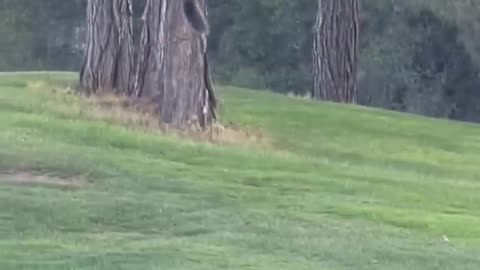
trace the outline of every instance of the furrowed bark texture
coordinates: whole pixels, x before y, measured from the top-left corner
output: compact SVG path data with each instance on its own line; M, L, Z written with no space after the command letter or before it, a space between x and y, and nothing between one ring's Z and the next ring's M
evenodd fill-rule
M358 51L359 41L359 0L318 0L318 8L317 19L314 30L313 67L313 72L314 76L312 94L313 98L337 102L350 103L356 102L357 92L357 82L356 78L357 72Z
M143 24L135 85L133 94L138 97L145 97L154 101L157 106L161 118L164 123L182 126L195 121L204 127L210 124L215 118L216 101L212 86L207 56L207 39L208 29L206 4L205 0L148 0L143 19Z
M80 91L89 94L93 94L103 91L115 91L118 93L128 92L133 88L134 76L134 59L132 12L132 7L131 0L89 0L87 4L87 46L83 66L80 73Z

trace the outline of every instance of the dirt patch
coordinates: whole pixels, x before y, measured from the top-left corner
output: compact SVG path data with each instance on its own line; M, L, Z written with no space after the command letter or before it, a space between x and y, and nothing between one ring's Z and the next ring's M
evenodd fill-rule
M88 183L85 179L77 178L67 178L36 172L17 172L0 172L0 182L15 184L34 185L47 185L63 187L79 187L83 186Z

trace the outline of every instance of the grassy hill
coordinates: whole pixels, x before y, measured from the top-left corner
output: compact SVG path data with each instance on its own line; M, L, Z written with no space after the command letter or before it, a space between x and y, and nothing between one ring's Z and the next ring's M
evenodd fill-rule
M121 125L122 112L104 111L88 100L69 94L65 88L75 75L67 73L0 73L0 269L58 270L73 269L267 269L360 269L460 269L480 269L480 126L432 119L354 106L337 105L227 87L218 89L222 102L221 114L223 123L232 123L261 137L246 143L250 137L233 134L228 143L203 143L138 127Z

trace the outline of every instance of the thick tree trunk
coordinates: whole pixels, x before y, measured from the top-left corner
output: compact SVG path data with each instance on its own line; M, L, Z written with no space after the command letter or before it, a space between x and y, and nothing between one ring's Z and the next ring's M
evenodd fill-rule
M216 102L211 81L207 55L207 39L208 29L206 4L205 0L148 0L143 19L143 26L135 85L133 94L138 97L143 97L153 100L158 107L161 119L164 123L182 126L194 121L204 127L210 124L215 117Z
M134 70L134 58L132 31L132 9L131 0L88 0L87 9L87 45L84 62L80 75L80 90L85 93L90 94L98 93L100 91L115 91L118 93L125 93L133 88Z
M312 94L313 98L339 102L351 103L356 102L357 92L357 70L359 34L359 0L318 0L318 11L316 24L314 28L315 32L313 54L313 70L314 76Z

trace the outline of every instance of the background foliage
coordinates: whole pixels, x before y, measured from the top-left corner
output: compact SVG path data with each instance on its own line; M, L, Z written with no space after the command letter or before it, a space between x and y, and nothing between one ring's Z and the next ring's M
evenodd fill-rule
M470 0L362 0L361 66L359 74L360 104L433 116L480 122L480 81L479 77L480 53L480 4ZM309 91L311 84L311 36L316 10L316 0L209 0L209 12L212 29L210 40L210 56L214 64L214 71L217 82L246 87L304 94ZM77 70L82 60L83 25L84 15L84 0L50 0L40 1L18 0L0 0L0 70ZM136 21L140 20L142 1L138 0L136 11Z

